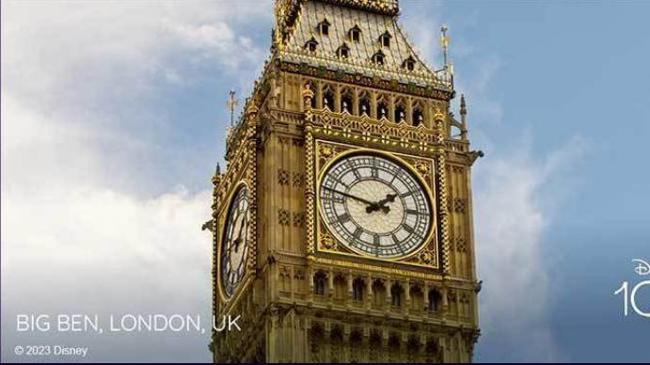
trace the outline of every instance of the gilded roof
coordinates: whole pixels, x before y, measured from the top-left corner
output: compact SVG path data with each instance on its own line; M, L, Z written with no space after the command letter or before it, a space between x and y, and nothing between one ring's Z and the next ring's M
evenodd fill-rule
M445 71L434 72L419 58L397 22L397 2L392 0L322 0L318 1L299 1L291 20L289 28L283 30L284 40L279 48L280 59L294 63L305 63L312 66L361 74L367 76L426 86L430 85L447 89L451 89L451 76ZM356 26L360 31L358 42L350 38L350 30ZM390 35L390 46L381 45L380 36L386 33ZM327 35L321 33L319 26L324 20L329 24L329 30ZM344 44L349 50L349 55L345 59L337 52ZM373 56L380 51L384 57L383 65L373 61ZM408 70L403 63L408 59L414 60L413 70ZM309 41L317 41L314 52L306 46ZM378 7L373 11L363 8L364 4L373 4ZM380 4L385 11L378 11Z

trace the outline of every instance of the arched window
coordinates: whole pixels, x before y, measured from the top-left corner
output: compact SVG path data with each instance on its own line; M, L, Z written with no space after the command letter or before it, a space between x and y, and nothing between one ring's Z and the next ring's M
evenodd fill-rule
M342 276L338 275L334 278L334 297L337 299L344 299L346 295L347 288L346 281Z
M315 52L317 48L318 44L318 42L313 37L308 41L306 42L304 48L305 48L310 52Z
M385 63L385 56L383 52L379 51L372 56L372 61L376 64L380 65L384 65Z
M318 29L321 35L324 36L328 36L329 34L329 28L330 24L327 19L325 19L318 24Z
M341 100L340 111L343 112L352 113L352 99L353 101L352 93L349 91L344 91L341 96Z
M354 27L349 30L348 34L351 41L358 42L360 41L360 36L361 30L356 24Z
M379 119L383 118L387 118L388 110L386 103L383 101L382 101L378 103L377 108L377 118Z
M400 341L398 335L394 333L392 333L389 335L388 344L389 348L395 350L400 348Z
M391 297L392 305L397 307L401 306L402 302L403 288L397 283L392 286L391 291Z
M372 286L374 306L379 307L383 306L386 300L386 290L383 283L379 280L375 280L375 281Z
M418 126L424 123L424 119L422 111L418 108L414 108L413 110L412 117L412 122L414 126Z
M394 121L397 123L405 122L406 118L406 114L404 105L398 104L395 108Z
M419 312L424 310L423 304L424 302L424 295L420 287L418 286L414 286L410 288L411 306L411 310Z
M317 295L325 295L326 279L326 274L321 271L318 271L314 276L314 293Z
M384 32L379 38L379 40L380 44L384 47L390 47L390 42L392 37L388 31Z
M328 109L333 110L334 104L334 93L329 89L328 89L324 91L322 103L323 101L323 107Z
M330 333L330 337L333 342L341 342L343 339L343 330L340 325L334 325L331 330Z
M409 71L413 71L415 68L415 59L411 56L408 57L408 58L404 60L401 67Z
M428 294L428 310L431 312L438 312L441 308L441 303L442 297L438 290L436 289L431 289Z
M355 278L353 282L353 299L356 301L362 301L364 292L365 284L362 278Z
M338 48L337 52L337 56L340 58L347 58L349 57L350 49L347 45L347 44L344 43L343 45Z
M365 115L369 116L370 114L370 100L368 94L364 92L360 95L359 100L359 115Z

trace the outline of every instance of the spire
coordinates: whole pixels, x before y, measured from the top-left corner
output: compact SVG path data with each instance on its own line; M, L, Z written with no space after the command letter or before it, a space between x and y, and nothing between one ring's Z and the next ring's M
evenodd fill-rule
M220 169L220 165L221 164L217 163L215 172L215 176L219 176L221 173Z
M235 109L238 104L238 101L235 96L236 94L235 90L230 90L229 93L229 98L227 102L227 105L230 111L230 126L233 127L234 123L234 115Z
M449 50L450 38L447 33L449 28L444 24L441 29L440 41L443 53L443 68L447 70L449 74L453 75L453 66L449 60Z
M466 118L467 112L466 103L465 99L464 94L461 94L460 106L461 124L461 139L465 140L467 137L467 123Z
M467 113L465 97L464 98L464 94L461 94L460 107L460 113L463 118L464 118Z

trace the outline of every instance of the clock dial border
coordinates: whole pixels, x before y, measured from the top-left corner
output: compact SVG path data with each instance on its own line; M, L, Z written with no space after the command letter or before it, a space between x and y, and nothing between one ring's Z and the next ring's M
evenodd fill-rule
M218 234L216 267L219 278L217 287L222 301L227 302L231 301L237 297L242 288L244 288L250 273L249 263L252 258L251 223L253 216L251 197L251 190L246 181L239 181L234 187L228 195L226 208L222 212L220 219L221 224L218 226L223 227L223 231ZM248 205L247 209L248 221L246 229L246 236L247 254L243 261L244 272L237 285L231 294L228 294L224 286L224 279L222 273L222 260L223 246L226 233L226 225L233 207L234 200L241 190L246 190Z
M315 215L317 219L316 226L316 252L329 253L349 256L357 258L391 262L397 262L412 265L440 268L440 254L442 249L437 240L439 222L435 189L435 162L433 158L429 158L385 151L321 140L315 140L315 186ZM424 191L425 197L428 201L431 214L430 226L425 238L418 248L403 256L391 257L379 257L358 251L343 244L331 233L325 222L326 217L322 215L321 184L326 174L332 166L342 159L354 155L375 155L387 159L405 169L417 181ZM435 258L434 264L424 264L413 262L413 258L424 250L433 247ZM429 182L415 168L415 161L424 161L429 165L431 177ZM320 164L319 150L324 146L331 150L331 154L325 163ZM321 245L322 241L334 242L328 245ZM336 153L337 149L342 151Z

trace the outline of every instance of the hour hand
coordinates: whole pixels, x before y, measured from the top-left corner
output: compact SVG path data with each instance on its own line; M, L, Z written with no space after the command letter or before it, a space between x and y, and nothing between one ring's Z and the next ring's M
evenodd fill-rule
M395 194L387 194L385 199L383 199L375 203L367 208L367 212L369 213L375 210L380 210L385 214L387 214L390 210L389 206L384 205L389 202L394 202L395 199L397 195Z

